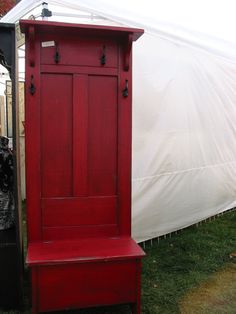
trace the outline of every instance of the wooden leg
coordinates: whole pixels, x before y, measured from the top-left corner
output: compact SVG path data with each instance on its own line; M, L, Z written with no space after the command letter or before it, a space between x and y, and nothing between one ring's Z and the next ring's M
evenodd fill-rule
M36 308L33 304L32 307L31 313L33 314L37 314L38 313Z
M131 306L132 314L140 314L141 313L140 302L136 302L138 303L133 303Z
M138 259L136 261L136 297L136 303L131 304L132 314L140 314L141 312L141 261L142 260Z
M31 309L32 314L36 314L38 313L37 306L37 270L36 268L32 268L31 271L31 283L32 299L32 311Z

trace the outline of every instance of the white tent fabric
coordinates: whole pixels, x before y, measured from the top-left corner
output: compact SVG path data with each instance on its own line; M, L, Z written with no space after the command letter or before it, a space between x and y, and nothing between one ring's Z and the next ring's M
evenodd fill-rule
M234 207L236 203L236 99L236 64L205 52L174 44L165 40L146 36L141 39L138 45L142 45L149 51L148 56L142 63L145 57L142 50L136 47L136 58L140 63L134 69L134 96L133 189L133 233L137 240L149 239L187 226L225 210Z
M105 0L94 1L90 0L50 0L48 4L60 6L64 9L84 10L126 25L145 28L145 34L134 44L133 85L134 90L133 101L133 163L132 186L132 218L133 236L138 241L150 239L185 227L235 206L236 202L236 38L235 34L236 22L234 15L236 5L235 1L202 1L195 2L183 0L175 1L126 1L122 0L118 2ZM4 17L2 21L15 22L30 11L34 7L40 5L42 1L22 0L15 8Z

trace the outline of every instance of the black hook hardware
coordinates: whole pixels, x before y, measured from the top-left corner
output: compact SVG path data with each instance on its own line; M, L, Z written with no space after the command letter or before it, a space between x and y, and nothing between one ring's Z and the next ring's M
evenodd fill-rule
M106 47L104 44L103 48L103 52L101 57L100 60L101 65L105 65L106 63Z
M56 42L55 47L56 51L55 49L54 60L57 65L58 64L60 60L60 54L59 56L58 46Z
M33 94L34 96L34 94L36 90L34 83L34 77L35 76L31 75L31 80L29 90L32 96Z
M123 97L128 97L128 80L124 81L127 82L125 84L125 88L122 93L123 93Z

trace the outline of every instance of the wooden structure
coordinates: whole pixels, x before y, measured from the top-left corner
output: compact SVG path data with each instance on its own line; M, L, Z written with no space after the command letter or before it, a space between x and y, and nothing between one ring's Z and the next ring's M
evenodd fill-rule
M32 285L33 313L38 312L124 303L132 304L133 313L140 313L140 285L141 259L144 253L131 237L131 130L132 66L131 57L132 43L144 32L138 29L120 28L100 26L70 24L41 21L20 21L21 29L26 35L26 104L25 121L26 143L26 187L28 232L28 254L27 261L32 271Z
M15 223L9 228L0 230L0 308L20 308L22 304L23 267L23 254L21 228L21 206L19 192L20 194L19 175L19 167L16 166L19 164L19 153L18 130L17 126L18 116L16 102L16 77L15 54L15 24L0 23L0 64L8 70L11 79L12 109L12 113L9 117L11 120L13 128L12 132L13 140L13 165L14 181L13 185Z

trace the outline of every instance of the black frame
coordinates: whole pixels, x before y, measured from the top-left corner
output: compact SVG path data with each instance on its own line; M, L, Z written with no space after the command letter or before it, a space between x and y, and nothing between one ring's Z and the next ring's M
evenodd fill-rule
M16 98L16 57L15 24L4 23L0 23L0 51L1 53L0 64L4 66L9 72L12 83L12 115L13 149L14 175L14 193L16 221L15 227L7 230L0 231L0 278L1 282L0 287L0 308L21 308L23 301L23 243L21 229L21 223L20 219L21 215L21 207L19 194L18 183L17 153L18 149L17 132Z

